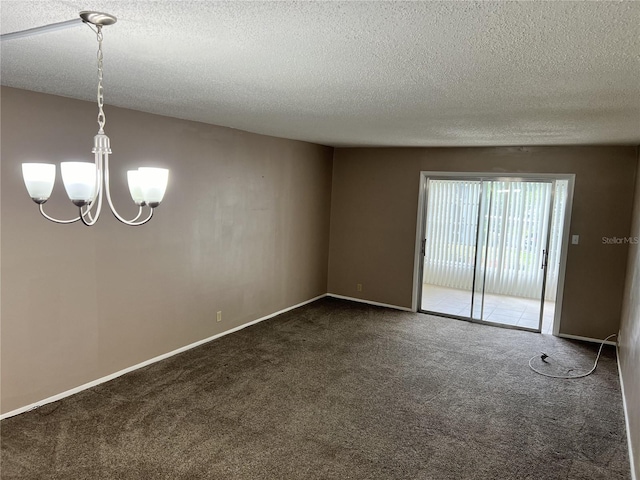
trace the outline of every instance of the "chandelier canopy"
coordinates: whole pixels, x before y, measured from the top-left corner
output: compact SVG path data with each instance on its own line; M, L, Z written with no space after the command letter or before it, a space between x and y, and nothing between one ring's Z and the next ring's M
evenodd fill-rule
M40 213L47 219L56 223L67 224L80 221L88 226L94 225L100 216L104 195L113 214L122 223L132 226L138 226L146 223L152 218L155 208L159 206L164 196L168 182L169 169L144 167L127 172L127 179L130 193L134 203L139 207L138 214L131 220L124 219L116 210L111 199L109 171L110 140L104 132L106 118L103 109L104 104L103 87L103 51L102 46L103 38L102 27L116 23L116 16L98 12L82 11L79 18L96 32L98 45L97 56L97 67L98 79L97 98L98 112L97 121L99 129L94 139L94 162L62 162L60 166L62 178L67 195L71 201L79 210L78 216L68 220L55 219L44 212L43 205L51 196L56 176L56 165L47 163L22 163L22 170L24 182L31 199L39 206ZM143 217L144 206L149 207L148 214Z

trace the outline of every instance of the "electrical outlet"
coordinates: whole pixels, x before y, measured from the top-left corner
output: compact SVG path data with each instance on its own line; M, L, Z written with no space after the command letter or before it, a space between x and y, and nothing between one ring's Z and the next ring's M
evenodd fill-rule
M356 287L356 288L358 292L362 292L362 284L360 283L358 283Z
M218 311L217 314L216 318L217 322L221 322L222 320L222 311Z

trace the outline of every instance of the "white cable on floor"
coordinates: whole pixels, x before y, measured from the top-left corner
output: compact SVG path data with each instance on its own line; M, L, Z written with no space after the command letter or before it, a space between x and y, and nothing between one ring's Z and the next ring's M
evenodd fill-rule
M529 361L529 367L535 372L541 375L552 378L567 379L573 379L585 377L589 375L595 371L603 347L605 343L608 339L612 337L617 336L617 334L611 334L603 340L598 351L593 367L586 373L578 375L572 376L554 375L550 374L540 371L533 367L532 361L537 358L541 358L543 363L549 356L544 353L540 356L536 355L532 357Z

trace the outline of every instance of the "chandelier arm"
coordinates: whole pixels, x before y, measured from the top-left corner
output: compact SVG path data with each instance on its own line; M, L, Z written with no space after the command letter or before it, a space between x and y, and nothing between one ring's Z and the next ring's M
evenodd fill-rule
M153 216L154 210L150 209L149 215L143 220L135 222L133 221L127 222L126 225L133 226L138 226L143 225L150 221ZM142 212L142 207L140 207L140 215ZM136 219L140 217L138 216L137 215Z
M89 210L85 210L85 212L81 211L83 207L80 207L80 211L81 213L80 220L81 218L83 224L87 226L93 226L98 221L100 214L100 208L96 213L96 214L95 218L92 217ZM89 218L89 220L85 220L85 216ZM101 200L100 199L99 204L100 205L101 204Z
M148 216L145 220L137 222L135 221L142 215L142 206L139 207L139 211L136 217L131 220L127 220L118 213L113 203L111 196L110 187L109 164L109 155L105 153L104 156L104 187L107 201L112 212L116 219L125 224L131 226L138 226L146 223L153 217L153 208L149 209L151 210Z
M44 212L43 204L39 204L39 210L43 217L50 221L60 224L69 224L74 223L80 220L82 216L79 216L73 219L65 220L61 220L54 218L50 216Z
M82 210L82 206L80 210L81 212L81 216L84 217L86 216L89 220L91 222L95 223L95 221L90 211L91 207L89 204L86 209L85 207L84 213Z
M141 215L144 208L140 205L138 215L134 219L130 220L126 220L116 213L115 209L112 209L112 212L117 220L126 225L131 226L138 226L143 225L150 221L153 216L154 210L150 209L149 215L145 219L140 221L136 221Z
M127 220L120 216L114 208L110 204L111 210L115 218L122 223L129 226L139 226L144 224L150 221L153 215L154 210L150 209L149 215L143 220L137 221L142 214L143 208L141 205L139 208L138 214L131 220ZM108 199L109 197L108 193L107 195Z
M96 172L96 192L88 205L80 207L81 218L84 224L88 226L93 226L97 221L99 219L102 207L102 160L100 152L96 152L95 156ZM97 198L97 206L95 214L95 219L91 211L96 203L95 204ZM88 222L84 219L88 217Z
M95 217L92 215L91 210L93 207L95 200L95 196L90 204L85 207L79 207L80 211L80 218L82 221L82 223L88 226L93 226L99 219L102 207L102 191L101 188L98 194L98 199L97 208L95 213ZM87 221L85 217L89 219ZM84 213L83 208L85 208Z
M86 206L84 211L83 213L81 208L81 212L83 217L85 217L86 216L93 225L95 222L95 221L91 212L91 211L93 204L94 203L90 203L90 204Z
M143 206L139 206L139 210L137 215L131 221L131 222L135 222L136 221L141 217L143 210Z
M80 218L83 224L87 226L91 226L94 225L96 220L93 220L89 222L86 220L85 219L83 214L82 213L82 207L79 207L80 214Z
M81 219L85 225L89 226L93 226L98 220L100 216L102 205L102 190L98 195L98 199L97 208L95 213L95 217L92 215L91 210L93 206L93 202L89 204L84 212L82 210L83 207L80 207ZM84 219L87 217L88 221Z

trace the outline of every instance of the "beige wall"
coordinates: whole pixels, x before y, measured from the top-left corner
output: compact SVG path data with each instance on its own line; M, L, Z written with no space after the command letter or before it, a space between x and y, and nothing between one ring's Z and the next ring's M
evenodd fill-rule
M42 218L27 194L21 179L20 162L77 159L91 160L92 139L97 129L95 105L91 103L2 87L1 216L1 322L2 412L7 412L325 293L327 282L328 240L333 149L107 106L106 133L112 138L113 199L127 217L135 211L126 188L125 173L128 168L152 164L171 168L169 189L156 217L146 226L134 228L119 224L107 210L95 227L54 225ZM51 214L67 218L75 213L58 178L53 197L46 205ZM224 321L216 323L215 314L221 309Z
M636 165L635 147L537 147L530 148L336 148L334 160L328 291L332 293L411 308L412 299L414 259L420 171L574 173L576 177L571 233L580 235L580 244L569 247L562 314L561 333L601 339L618 331L628 249L626 245L603 245L602 237L623 237L629 235ZM357 282L363 285L362 293L355 290Z
M635 458L635 470L636 478L640 479L640 247L638 243L640 239L640 158L639 156L634 210L631 237L634 242L629 250L629 255L626 284L623 305L623 311L619 342L619 364L624 386L624 390L632 444Z

